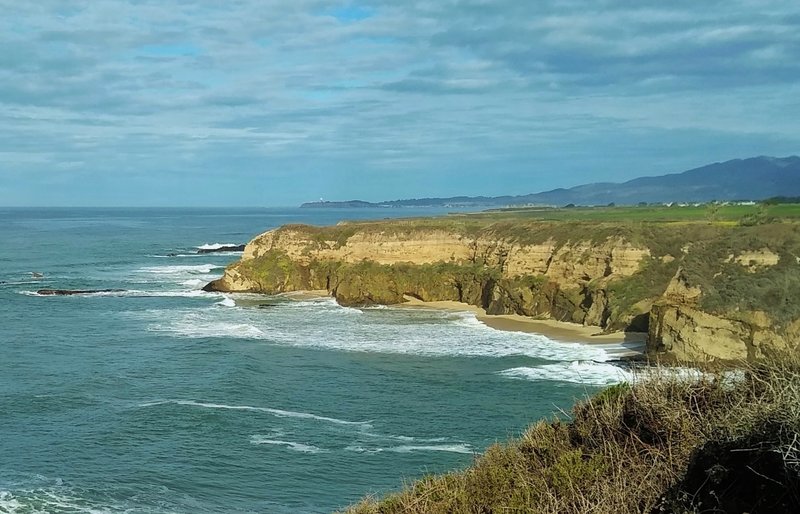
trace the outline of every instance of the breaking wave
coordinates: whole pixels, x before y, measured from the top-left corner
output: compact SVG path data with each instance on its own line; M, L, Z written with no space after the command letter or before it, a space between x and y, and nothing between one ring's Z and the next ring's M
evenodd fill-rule
M567 382L597 386L609 385L625 381L630 381L632 376L631 372L612 364L602 362L574 361L572 362L561 362L531 367L521 367L509 369L500 372L501 375L511 378L537 381L543 380Z
M249 308L227 309L177 309L149 311L139 314L147 317L149 330L165 333L176 337L258 339L277 345L318 348L331 350L431 356L482 356L495 357L526 356L552 361L591 361L602 362L610 360L609 347L556 342L543 335L518 332L502 332L486 326L469 313L445 313L434 311L412 311L405 309L362 310L339 306L332 298L301 301L279 301L267 304L267 309Z
M199 250L218 250L222 248L237 247L239 246L239 244L233 243L213 243L209 244L208 243L195 247Z
M220 270L225 268L221 265L207 263L209 264L193 265L181 265L159 266L150 266L139 268L136 272L145 274L166 275L199 274L207 274L215 270Z
M272 445L285 447L296 452L307 453L312 453L312 454L325 452L329 451L310 444L282 440L272 439L267 436L257 435L258 434L251 436L250 441L252 444L259 445Z
M292 411L266 407L261 407L242 405L232 405L200 402L188 400L157 400L159 401L148 402L140 404L139 407L143 408L167 405L176 405L212 409L235 410L240 411L263 412L281 418L291 418L306 419L335 424L340 425L348 425L369 428L373 425L368 421L350 421L298 411Z
M472 454L476 452L469 444L460 444L419 445L406 445L386 447L380 447L372 448L359 445L349 445L344 450L359 453L371 454L385 452L403 453L422 452L445 452L465 454Z

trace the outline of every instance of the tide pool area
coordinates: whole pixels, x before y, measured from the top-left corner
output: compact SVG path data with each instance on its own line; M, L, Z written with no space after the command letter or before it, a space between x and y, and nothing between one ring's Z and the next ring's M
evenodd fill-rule
M243 244L259 233L286 223L332 224L342 220L440 214L442 209L0 209L0 513L79 513L327 512L347 505L368 494L382 494L424 474L465 467L490 444L519 434L529 423L570 407L575 400L628 376L610 361L611 348L554 341L538 334L498 331L484 325L472 313L386 307L359 309L339 306L333 299L208 293L200 289L242 254L238 252L197 252ZM96 291L77 295L41 295L42 289Z

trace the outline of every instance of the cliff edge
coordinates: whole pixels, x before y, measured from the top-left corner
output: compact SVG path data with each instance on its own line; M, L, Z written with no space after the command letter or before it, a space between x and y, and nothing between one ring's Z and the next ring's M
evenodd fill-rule
M795 293L800 285L800 225L791 222L749 226L726 223L693 222L673 223L560 221L509 219L496 215L348 223L330 227L289 225L261 234L246 245L242 259L227 268L222 278L207 285L206 290L273 294L300 290L325 289L344 305L395 304L410 296L426 301L452 300L480 306L490 314L517 314L596 326L604 332L625 331L648 332L648 351L687 360L753 359L776 352L796 350L800 334L800 304Z

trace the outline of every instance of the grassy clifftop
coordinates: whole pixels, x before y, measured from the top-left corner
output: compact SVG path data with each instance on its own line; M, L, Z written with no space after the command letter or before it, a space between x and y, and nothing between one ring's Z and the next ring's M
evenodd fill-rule
M800 360L793 358L750 366L736 373L704 375L690 379L659 371L632 384L616 385L575 406L569 419L535 424L519 438L506 444L491 446L469 469L440 476L429 476L407 486L405 490L378 500L369 498L347 510L348 514L483 513L599 513L715 512L786 513L800 512Z
M543 209L523 209L431 218L345 223L329 227L290 225L263 234L249 243L242 261L231 266L221 280L211 284L209 289L274 293L303 289L327 289L342 304L399 303L408 295L428 301L457 300L481 307L491 314L518 314L596 326L606 331L649 331L651 350L671 352L680 358L755 358L773 350L793 347L800 338L800 232L800 205L756 205Z

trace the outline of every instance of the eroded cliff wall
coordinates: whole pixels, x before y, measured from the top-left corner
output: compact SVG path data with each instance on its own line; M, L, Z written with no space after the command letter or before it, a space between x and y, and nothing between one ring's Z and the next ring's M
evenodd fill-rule
M774 350L796 349L800 326L793 286L800 286L800 240L797 227L789 224L771 228L699 225L596 224L573 222L485 223L444 219L350 223L328 228L292 225L262 233L247 245L241 260L227 268L223 277L207 286L210 291L274 293L325 288L342 304L394 304L412 296L426 301L453 300L480 306L492 314L515 314L580 323L608 330L648 331L650 351L667 352L681 359L722 358L754 358ZM779 307L769 311L772 296Z

